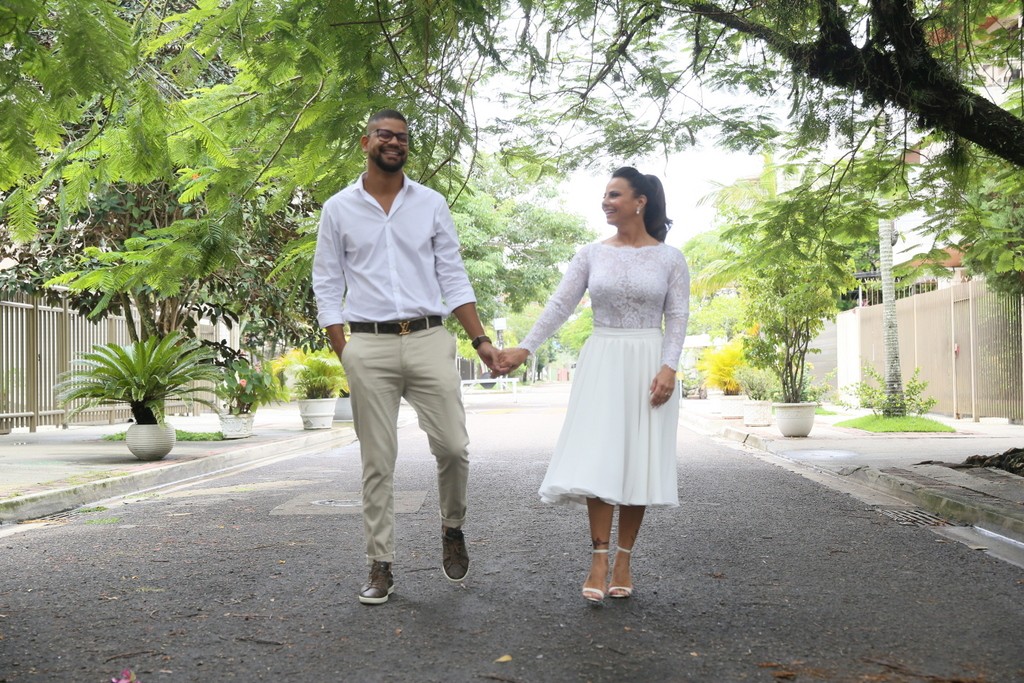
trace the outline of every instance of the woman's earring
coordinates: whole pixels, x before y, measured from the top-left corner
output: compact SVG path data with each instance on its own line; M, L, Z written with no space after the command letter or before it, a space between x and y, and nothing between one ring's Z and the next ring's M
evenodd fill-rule
M639 215L641 212L641 206L638 206L636 210L636 214Z

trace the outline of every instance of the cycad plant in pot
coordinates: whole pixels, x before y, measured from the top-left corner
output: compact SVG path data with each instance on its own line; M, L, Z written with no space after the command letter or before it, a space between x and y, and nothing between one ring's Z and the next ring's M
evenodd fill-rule
M164 407L167 400L176 399L203 404L216 409L214 402L205 396L222 377L222 370L214 364L217 352L176 332L162 338L152 337L127 345L111 344L94 346L92 351L72 362L72 368L61 375L55 390L56 399L69 408L69 417L91 407L128 404L135 422L129 427L126 439L129 450L141 460L154 460L162 458L173 448L175 437L174 427L164 422Z

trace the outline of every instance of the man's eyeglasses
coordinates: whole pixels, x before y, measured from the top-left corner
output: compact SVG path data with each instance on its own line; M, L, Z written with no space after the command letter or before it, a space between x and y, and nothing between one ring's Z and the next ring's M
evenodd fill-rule
M408 133L396 132L382 128L378 128L370 132L371 135L375 134L381 142L389 142L395 140L402 145L408 145L410 139Z

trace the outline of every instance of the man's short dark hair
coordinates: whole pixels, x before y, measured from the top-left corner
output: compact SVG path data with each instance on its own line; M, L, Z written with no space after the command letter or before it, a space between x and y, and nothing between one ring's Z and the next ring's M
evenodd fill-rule
M400 112L394 109L382 109L371 116L368 120L367 125L367 130L374 123L386 119L390 119L399 120L408 125L408 123L404 115Z

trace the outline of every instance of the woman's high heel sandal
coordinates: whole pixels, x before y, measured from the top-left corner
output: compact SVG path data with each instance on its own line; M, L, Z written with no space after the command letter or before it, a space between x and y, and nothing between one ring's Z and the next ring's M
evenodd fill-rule
M630 598L634 590L632 586L609 586L608 591L608 596L611 598ZM616 551L627 555L631 555L633 549L629 549L620 547Z
M582 594L583 598L592 603L598 604L604 601L605 592L599 589L585 586L582 589ZM591 554L598 555L607 555L609 551L608 549L593 549Z

